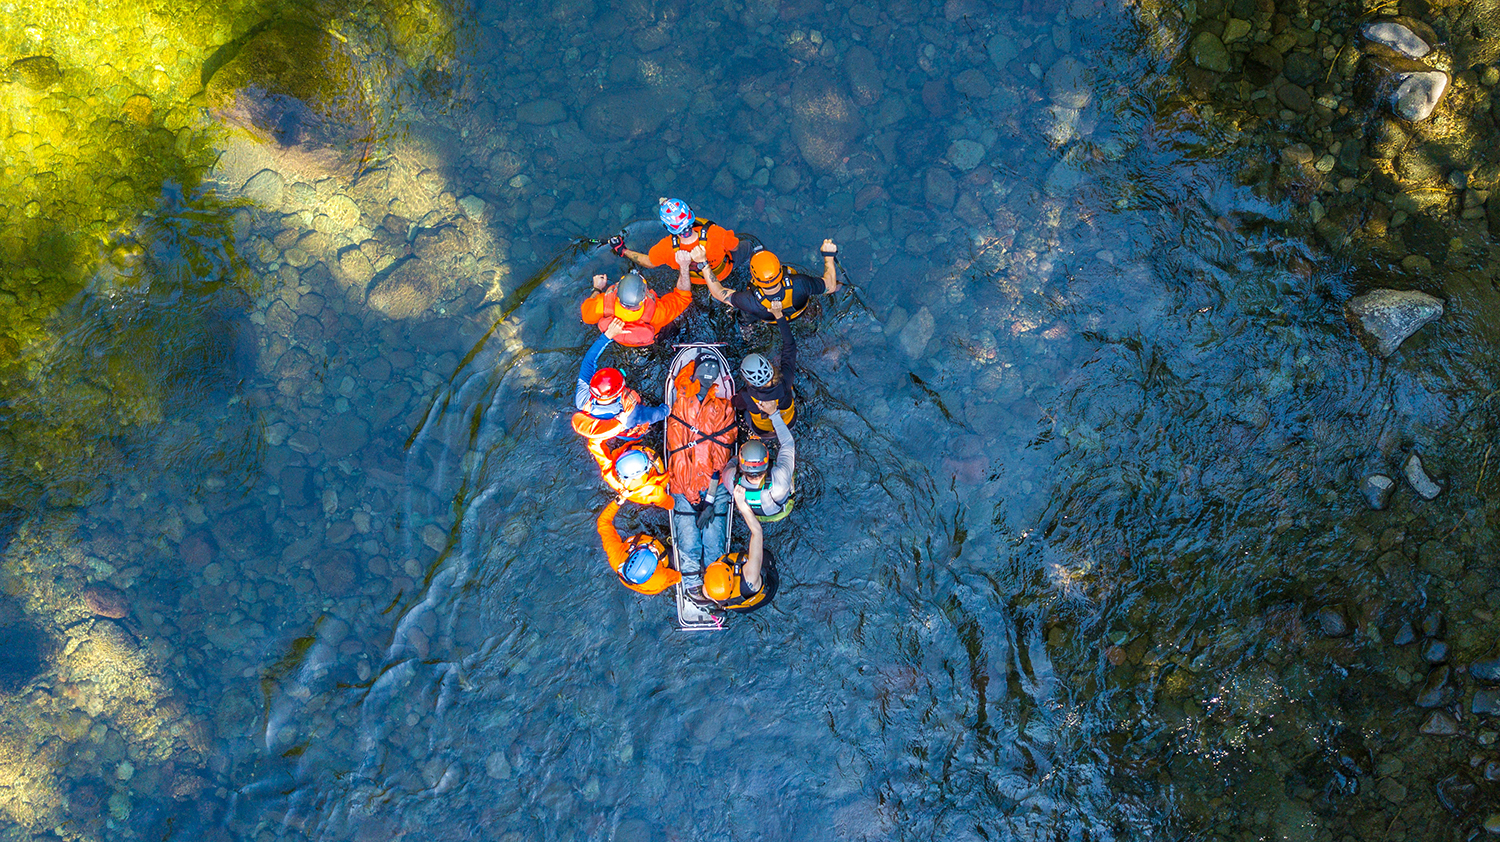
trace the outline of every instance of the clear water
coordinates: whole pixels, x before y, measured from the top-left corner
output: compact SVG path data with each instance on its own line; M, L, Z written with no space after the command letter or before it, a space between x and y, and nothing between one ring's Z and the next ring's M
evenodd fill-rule
M107 8L82 23L60 8L3 13L14 55L56 55L62 77L8 85L5 325L5 489L17 524L4 561L0 817L6 839L1285 839L1469 838L1493 808L1493 726L1470 710L1474 682L1461 678L1456 736L1422 736L1423 648L1441 639L1459 666L1493 656L1492 464L1489 244L1482 236L1424 274L1402 276L1399 235L1324 246L1294 191L1246 185L1245 164L1275 159L1296 124L1235 137L1236 103L1206 101L1182 55L1194 29L1240 9L1099 3L692 4L572 0L548 5ZM626 227L636 248L659 236L650 215L666 194L808 266L824 236L840 242L844 288L800 322L799 505L769 536L783 579L774 605L711 636L676 632L671 601L626 592L604 566L592 519L608 498L567 420L577 363L594 334L576 314L591 274L623 267L588 241ZM285 174L277 208L222 199L257 171L203 114L203 62L277 14L336 31L365 90L372 134L357 180ZM1347 297L1381 283L1443 294L1449 313L1383 362L1360 348L1341 315ZM1447 490L1430 503L1400 485L1391 510L1368 511L1358 482L1418 449ZM449 279L410 314L359 274L354 249L381 273L411 252ZM681 336L727 341L732 357L770 346L769 330L743 336L699 293ZM670 349L608 352L647 395L659 395ZM1359 10L1310 10L1291 25L1350 26ZM1424 205L1412 226L1452 221ZM1403 621L1426 643L1395 645ZM621 519L665 532L651 513ZM1330 635L1326 608L1352 632Z

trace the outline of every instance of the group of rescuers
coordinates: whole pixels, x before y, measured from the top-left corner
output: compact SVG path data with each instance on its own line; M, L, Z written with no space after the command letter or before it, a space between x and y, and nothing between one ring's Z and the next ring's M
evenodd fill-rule
M642 268L677 266L678 276L674 289L658 296L634 267L612 285L606 275L593 276L594 293L581 303L581 317L602 332L585 354L577 378L573 427L583 436L606 484L618 495L598 514L597 529L609 564L625 587L652 596L683 582L689 598L702 605L747 613L770 602L777 582L774 558L764 546L762 524L784 519L794 505L795 442L789 429L796 416L796 346L789 323L801 316L814 296L837 291L836 246L830 239L822 242L823 275L816 277L789 269L770 251L758 247L748 261L749 286L739 290L727 287L740 240L733 231L694 216L685 201L661 198L657 212L668 234L644 253L625 248L623 233L608 241L613 252ZM646 347L692 303L692 284L704 284L710 296L737 311L742 325L774 321L780 336L779 366L759 352L744 357L739 369L746 386L727 400L721 392L728 379L715 358L701 355L677 372L673 406L647 406L617 368L598 368L599 357L610 343ZM667 509L673 521L680 570L672 568L671 555L663 541L644 532L623 540L614 525L618 508L624 501ZM746 550L713 557L724 544L731 499L750 532ZM643 440L653 424L665 422L666 464ZM749 439L739 444L739 411L744 413ZM764 435L773 438L778 449L773 463Z

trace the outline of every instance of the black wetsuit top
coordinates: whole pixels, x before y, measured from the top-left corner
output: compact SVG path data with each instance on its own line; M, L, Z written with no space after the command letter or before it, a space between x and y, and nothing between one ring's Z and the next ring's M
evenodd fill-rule
M768 549L763 549L762 572L762 588L751 592L741 577L738 580L741 593L722 604L725 609L747 614L753 612L770 603L774 597L779 583L774 557ZM763 589L765 596L748 607L741 607L744 602L760 594ZM737 579L739 573L738 566L740 553L735 553L735 562Z
M779 410L786 410L795 404L794 382L796 371L796 342L787 319L777 322L782 344L778 367L780 376L765 387L759 387L746 383L743 390L737 391L730 403L737 409L760 416L760 412L750 400L775 400Z
M822 277L811 276L788 269L784 282L789 284L792 292L790 305L784 308L784 315L791 320L799 317L814 295L821 294L826 290L826 284ZM771 321L775 318L765 306L754 287L732 292L728 303L752 320Z

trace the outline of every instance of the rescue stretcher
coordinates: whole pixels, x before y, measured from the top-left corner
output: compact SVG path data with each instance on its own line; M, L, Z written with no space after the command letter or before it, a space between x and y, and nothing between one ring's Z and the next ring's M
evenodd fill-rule
M715 381L719 394L727 399L733 397L735 388L732 370L718 343L696 343L673 346L679 349L673 359L664 389L665 406L675 406L675 382L679 373L685 366L701 357L715 358L720 366L720 377ZM693 601L687 597L688 581L678 582L674 589L679 628L686 631L717 630L724 628L724 613ZM704 546L703 551L703 567L730 551L736 515L732 503L726 515L723 546L714 548ZM669 517L672 541L672 566L681 573L681 567L677 552L678 543L676 517Z

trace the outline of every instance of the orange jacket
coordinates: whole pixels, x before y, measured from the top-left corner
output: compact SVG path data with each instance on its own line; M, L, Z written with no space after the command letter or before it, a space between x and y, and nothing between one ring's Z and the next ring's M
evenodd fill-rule
M734 264L732 252L738 247L739 241L735 232L698 218L695 223L700 239L691 246L695 248L700 244L704 245L705 255L718 280L723 281L733 269ZM653 244L646 256L653 266L678 267L676 253L680 250L690 250L680 246L680 238L670 235ZM695 265L689 273L693 284L703 284L707 282Z
M681 575L670 567L670 553L661 559L655 572L645 583L638 585L628 582L620 575L623 567L629 556L629 549L615 528L614 519L620 505L618 501L611 501L597 518L596 528L605 552L608 563L626 587L646 595L658 594L681 581Z
M660 296L648 290L647 298L637 310L627 310L618 304L615 287L602 292L595 292L580 304L581 319L587 324L597 325L602 333L608 327L610 317L618 318L627 323L626 330L616 337L615 341L622 345L640 347L652 344L658 332L685 311L692 301L691 292L674 289Z
M641 448L650 454L656 464L643 483L632 490L627 488L614 470L614 457L626 447L632 446L627 444L612 450L606 447L604 440L586 439L587 448L596 461L604 481L614 492L639 505L652 505L669 510L673 508L673 501L667 487L667 476L661 469L655 453L649 448Z
M695 362L685 366L679 371L675 384L676 390L671 414L667 419L665 437L668 454L668 473L671 492L683 495L695 506L710 485L712 475L722 470L729 460L731 449L737 437L735 411L730 401L718 395L718 385L711 386L703 397L699 399L700 383L692 377L697 366Z

